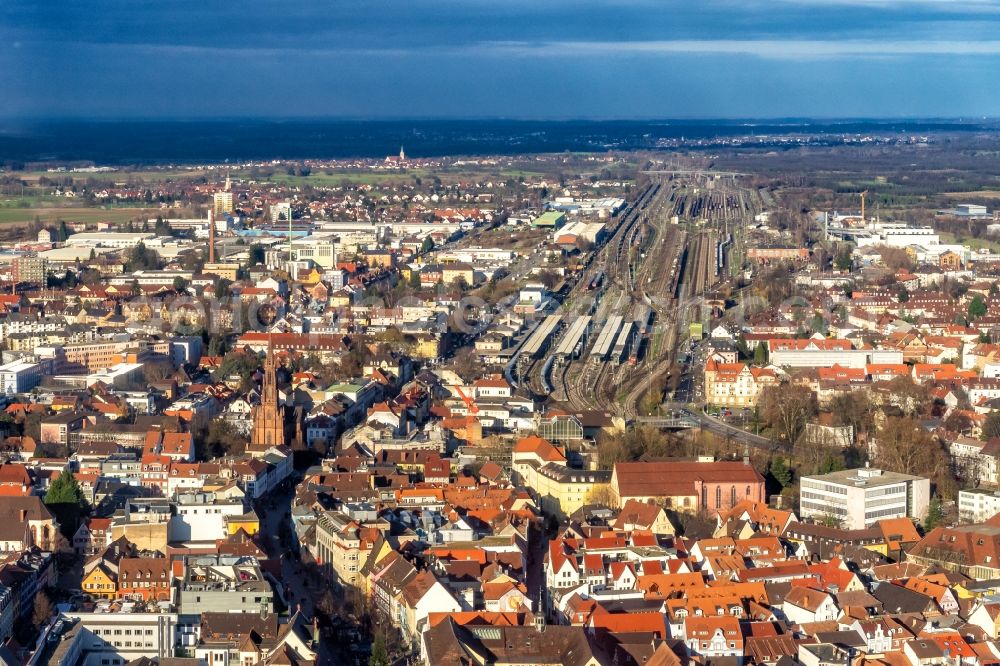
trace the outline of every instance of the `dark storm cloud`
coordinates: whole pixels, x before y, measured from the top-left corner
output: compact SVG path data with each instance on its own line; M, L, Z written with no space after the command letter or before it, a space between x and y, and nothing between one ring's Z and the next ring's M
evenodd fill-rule
M523 1L287 2L148 1L44 2L12 1L0 5L0 112L9 116L166 116L535 117L995 115L998 105L994 73L1000 57L1000 6L997 2L952 0L752 0L581 2L554 0Z

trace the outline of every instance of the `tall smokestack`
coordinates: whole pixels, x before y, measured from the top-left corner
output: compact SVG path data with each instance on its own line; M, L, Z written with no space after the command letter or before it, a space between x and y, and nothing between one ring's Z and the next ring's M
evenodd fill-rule
M209 238L209 250L208 261L213 264L216 262L215 251L215 231L214 208L210 208L208 214Z

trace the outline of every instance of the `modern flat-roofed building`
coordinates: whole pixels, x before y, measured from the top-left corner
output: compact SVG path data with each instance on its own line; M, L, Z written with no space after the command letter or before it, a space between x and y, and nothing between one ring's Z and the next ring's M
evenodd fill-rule
M800 518L821 521L833 519L846 529L864 529L883 519L900 518L922 519L926 516L930 495L930 481L926 478L872 468L862 468L834 472L823 475L801 477Z
M979 488L960 491L958 500L959 520L963 523L981 523L988 520L1000 512L1000 490Z
M955 209L956 216L969 217L979 217L984 218L989 215L989 211L985 205L971 204L958 204Z
M47 663L51 664L119 666L144 658L155 659L172 659L175 655L175 649L178 639L178 617L175 613L152 612L133 612L131 607L127 606L120 612L70 612L63 615L63 619L74 624L56 644L54 652Z
M292 260L296 262L304 262L308 261L324 269L333 269L337 264L338 244L337 239L331 235L316 235L302 239L296 240L292 248Z
M46 259L37 256L31 257L15 257L12 262L12 268L13 278L15 282L25 282L35 284L45 284L47 272Z
M14 394L27 392L38 385L45 374L51 372L52 365L51 361L38 362L21 359L0 365L0 389L5 394Z
M227 191L213 193L213 210L215 217L219 218L233 212L234 208L233 201L233 194L234 193Z
M273 591L269 582L265 579L256 559L252 557L237 557L209 555L185 557L185 573L180 585L179 598L181 612L186 615L198 615L205 612L224 612L270 614L273 610Z
M125 248L136 247L139 243L156 238L155 234L151 232L84 232L70 235L65 244L71 246L118 248Z

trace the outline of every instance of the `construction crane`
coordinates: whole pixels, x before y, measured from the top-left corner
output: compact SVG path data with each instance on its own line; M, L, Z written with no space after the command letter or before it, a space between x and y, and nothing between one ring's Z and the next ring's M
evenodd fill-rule
M470 414L477 415L479 410L478 407L471 398L466 395L462 388L457 385L454 387L459 396L465 404Z

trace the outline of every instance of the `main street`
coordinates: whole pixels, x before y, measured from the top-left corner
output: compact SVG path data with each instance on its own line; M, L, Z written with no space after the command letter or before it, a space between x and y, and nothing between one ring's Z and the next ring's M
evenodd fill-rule
M273 559L281 562L281 575L282 595L289 608L290 616L299 610L310 619L314 619L318 597L316 586L309 581L309 573L301 560L292 526L291 505L294 495L295 484L284 484L257 501L256 508L260 522L260 546ZM318 664L341 664L346 656L336 651L327 636L323 635L319 641Z

